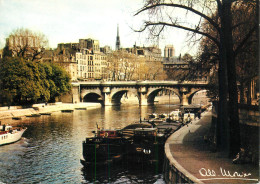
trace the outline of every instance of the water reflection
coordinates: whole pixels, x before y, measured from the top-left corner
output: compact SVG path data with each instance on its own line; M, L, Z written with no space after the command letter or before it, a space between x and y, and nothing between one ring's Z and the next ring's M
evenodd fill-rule
M118 164L112 165L92 165L87 168L83 168L82 171L84 178L86 182L99 183L130 183L128 184L137 183L164 183L162 175L162 163L159 164L161 165L152 164L154 165L132 163L128 162L121 162Z
M96 129L97 122L100 127L109 128L121 128L134 122L139 121L141 112L141 118L147 117L152 112L161 113L166 112L170 109L172 110L178 106L159 105L148 107L141 107L141 110L138 105L128 106L122 106L114 107L114 106L89 110L76 110L72 113L67 113L55 112L50 116L46 116L26 118L17 121L11 120L2 121L2 123L8 123L14 125L25 125L28 129L24 134L24 138L17 143L0 147L0 182L7 183L87 183L95 181L95 179L101 183L109 182L122 183L155 183L153 182L163 183L160 167L161 168L162 164L153 166L138 165L127 163L121 165L97 168L95 175L91 169L83 172L83 167L80 162L82 155L82 142L85 138L93 135L91 132Z

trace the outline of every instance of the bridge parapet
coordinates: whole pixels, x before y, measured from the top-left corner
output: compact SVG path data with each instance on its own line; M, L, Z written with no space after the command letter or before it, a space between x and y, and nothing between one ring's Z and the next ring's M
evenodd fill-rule
M90 86L130 86L154 85L191 85L208 85L208 81L202 80L204 81L181 81L183 82L177 81L86 81L72 82L72 85L77 86L75 85L80 85L85 86L83 85Z

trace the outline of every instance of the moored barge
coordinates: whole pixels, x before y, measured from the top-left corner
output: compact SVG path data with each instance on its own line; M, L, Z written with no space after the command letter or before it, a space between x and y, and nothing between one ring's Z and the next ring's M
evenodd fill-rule
M124 147L127 142L127 139L122 137L122 136L118 130L99 130L95 133L97 134L93 137L87 138L83 142L82 144L83 148L83 156L84 160L81 160L81 163L85 166L92 163L97 164L105 164L118 161L122 159L125 152Z

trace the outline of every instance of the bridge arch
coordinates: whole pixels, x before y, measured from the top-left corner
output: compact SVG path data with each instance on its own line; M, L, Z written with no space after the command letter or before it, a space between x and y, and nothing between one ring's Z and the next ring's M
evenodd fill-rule
M111 103L114 105L120 105L121 103L121 99L124 94L128 92L127 90L121 90L117 92L112 95Z
M114 88L116 89L112 89L111 92L110 96L111 100L111 104L113 105L117 105L121 104L121 100L123 96L123 95L127 95L132 94L132 96L136 96L136 99L138 95L137 93L137 89L135 88Z
M181 102L181 97L178 91L178 89L168 88L160 87L162 88L152 88L149 92L148 90L147 97L147 103L150 105L154 104L154 100L156 96L157 96L159 92L164 91L168 91L168 93L174 92L173 93L178 96L178 97Z
M192 104L192 100L194 99L195 95L199 93L200 92L206 91L205 92L208 90L204 89L195 89L197 90L193 90L191 94L189 95L188 99L188 103L191 104ZM200 100L194 103L198 104L202 103L200 102L204 100ZM206 94L205 95L206 97Z
M104 104L102 96L96 93L90 92L91 93L87 93L84 97L83 95L82 101L85 102L97 102L103 104Z
M81 89L81 91L80 95L82 100L83 100L85 96L91 93L94 93L100 96L101 98L102 96L102 94L100 89L99 88L95 88L91 89L93 88L86 89L82 88L84 89Z

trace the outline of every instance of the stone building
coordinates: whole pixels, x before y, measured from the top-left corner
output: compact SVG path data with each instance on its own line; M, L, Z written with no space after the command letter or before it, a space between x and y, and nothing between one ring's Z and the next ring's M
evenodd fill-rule
M167 79L172 80L178 80L183 77L182 76L182 75L189 71L189 63L186 61L182 60L180 56L179 57L175 56L175 50L173 45L166 45L164 49L163 67L163 69L167 76Z
M161 55L161 49L159 47L155 46L148 47L142 46L144 47L134 45L134 47L130 48L126 48L122 49L125 50L130 53L132 53L140 57L144 57L148 63L149 61L162 62L163 60L163 59Z
M135 62L139 62L133 65L135 68L136 73L132 76L136 76L137 80L161 80L165 79L165 75L163 72L163 65L162 63L163 59L161 55L161 50L159 47L155 46L146 47L144 46L138 46L134 45L133 47L129 48L122 48L121 50L128 53L133 55L136 56Z
M78 77L77 72L77 65L75 57L75 52L74 50L66 49L61 49L63 50L57 50L56 52L54 56L52 57L52 61L57 64L64 68L70 75L72 81L76 81ZM57 52L57 51L58 51L58 55Z
M112 51L111 47L106 45L107 46L101 47L100 46L100 51L105 54L109 54L113 52Z
M68 71L74 80L97 80L106 79L107 75L106 69L107 63L107 55L100 51L101 49L99 45L99 41L97 40L92 39L88 38L90 39L79 39L79 43L62 43L58 44L57 53L58 53L57 58L55 62L59 61L60 64L62 60L63 65L69 70L70 69L73 71ZM104 50L109 53L109 47L105 47Z

